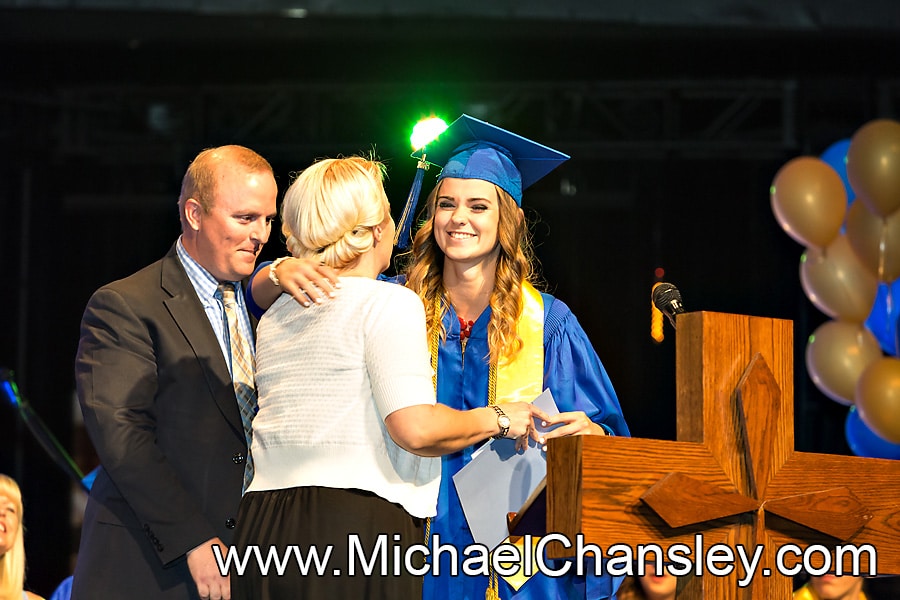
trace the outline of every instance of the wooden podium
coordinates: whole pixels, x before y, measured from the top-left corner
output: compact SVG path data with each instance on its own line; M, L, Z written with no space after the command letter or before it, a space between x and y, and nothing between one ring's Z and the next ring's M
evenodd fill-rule
M900 574L900 461L794 452L793 421L793 363L792 322L739 315L700 312L677 315L677 441L588 436L550 440L546 486L546 528L543 532L514 529L516 534L554 532L564 534L574 545L567 549L556 543L547 544L548 556L559 558L572 555L577 534L606 551L612 544L625 544L634 551L653 543L665 550L678 542L694 550L700 539L703 551L720 542L734 549L741 544L751 555L758 544L765 547L754 578L740 586L745 574L738 563L730 575L712 576L704 563L703 576L693 577L678 598L688 600L782 600L791 598L792 580L776 571L776 551L787 543L810 549L815 567L826 559L816 543L833 552L838 546L871 544L877 551L877 574ZM799 563L801 557L789 552L782 562L789 568ZM852 554L843 553L845 569L851 566ZM534 514L524 513L520 522L534 522ZM868 569L867 553L862 552L862 567ZM542 500L532 507L540 513Z

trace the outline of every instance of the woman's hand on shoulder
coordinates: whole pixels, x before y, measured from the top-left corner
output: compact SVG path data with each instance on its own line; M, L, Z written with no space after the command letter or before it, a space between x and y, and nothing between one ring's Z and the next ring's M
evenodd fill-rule
M301 304L308 307L313 303L320 303L335 296L336 290L340 285L336 271L330 267L320 263L312 259L291 257L275 264L275 276L269 278Z

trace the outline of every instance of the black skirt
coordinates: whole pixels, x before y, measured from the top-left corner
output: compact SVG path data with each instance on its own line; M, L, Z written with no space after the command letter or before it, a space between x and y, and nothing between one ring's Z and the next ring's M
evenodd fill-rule
M248 493L242 499L238 515L235 545L238 560L247 559L241 568L232 560L230 572L233 600L312 600L336 598L379 600L420 600L422 595L422 568L425 562L423 551L415 550L406 557L409 546L424 543L424 521L408 514L402 507L367 491L321 487L300 487Z

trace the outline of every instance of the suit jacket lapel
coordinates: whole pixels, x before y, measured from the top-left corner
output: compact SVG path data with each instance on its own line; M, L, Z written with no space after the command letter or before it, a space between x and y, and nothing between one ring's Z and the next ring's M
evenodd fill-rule
M196 358L201 363L210 393L223 415L242 440L244 437L243 428L233 388L221 383L232 381L218 341L196 292L183 268L173 245L171 249L162 262L161 277L161 288L171 296L164 303L176 324L192 348Z

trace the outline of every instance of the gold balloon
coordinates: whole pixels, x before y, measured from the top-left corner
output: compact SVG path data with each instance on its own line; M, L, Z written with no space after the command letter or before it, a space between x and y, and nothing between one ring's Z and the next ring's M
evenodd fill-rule
M846 405L853 404L858 380L863 371L871 364L883 357L878 341L873 334L861 324L838 321L829 321L818 327L809 339L806 350L806 363L809 374L818 389L833 400Z
M770 192L772 210L781 227L793 238L805 246L824 247L835 238L839 232L846 212L847 198L843 183L837 172L821 159L812 157L799 157L791 160L779 169L773 180Z
M856 131L852 138L847 154L847 172L849 181L858 199L862 200L872 212L885 217L900 208L900 122L888 119L880 119L869 122Z
M885 217L874 214L862 203L854 202L849 209L846 226L846 234L851 246L867 269L881 281L890 282L900 276L900 210Z
M865 321L873 308L878 289L878 281L866 268L855 253L845 235L840 235L822 251L811 247L801 256L800 271L801 285L807 297L818 309L830 317L858 323Z
M870 364L861 375L856 389L855 403L860 416L867 426L882 438L894 444L900 443L900 358L884 357Z

